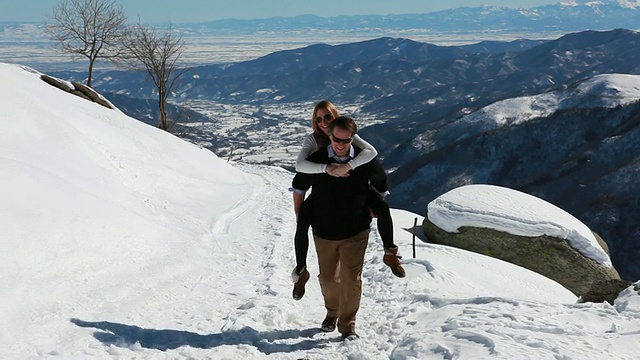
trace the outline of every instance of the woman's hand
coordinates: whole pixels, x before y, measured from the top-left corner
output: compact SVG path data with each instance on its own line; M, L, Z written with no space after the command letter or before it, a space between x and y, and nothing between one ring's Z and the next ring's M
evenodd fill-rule
M351 166L347 163L337 164L339 163L333 163L335 164L331 164L327 165L326 172L328 174L335 177L345 177L349 176L349 171L351 170Z

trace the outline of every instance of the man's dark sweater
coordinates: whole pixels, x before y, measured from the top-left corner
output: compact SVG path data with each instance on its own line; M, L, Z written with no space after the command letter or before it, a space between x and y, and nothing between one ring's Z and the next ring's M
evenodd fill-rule
M354 236L360 232L369 228L371 221L367 200L370 184L381 193L388 190L387 178L386 174L377 158L368 163L350 171L349 176L345 177L334 177L325 173L321 174L311 174L297 173L293 179L292 188L305 191L311 188L312 204L312 226L314 234L324 239L331 240L342 240ZM339 162L334 158L329 156L328 146L311 154L308 158L310 162L329 164ZM359 153L359 149L355 148L355 154Z

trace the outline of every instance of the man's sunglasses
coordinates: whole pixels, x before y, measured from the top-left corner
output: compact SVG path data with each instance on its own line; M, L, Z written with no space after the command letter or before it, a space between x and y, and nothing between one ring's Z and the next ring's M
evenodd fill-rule
M331 114L325 114L324 117L319 117L321 116L316 117L315 120L318 123L322 123L320 122L328 123L332 121L333 119L333 115Z
M353 139L352 137L344 139L343 138L339 138L332 134L331 138L334 142L339 143L346 144L351 143Z

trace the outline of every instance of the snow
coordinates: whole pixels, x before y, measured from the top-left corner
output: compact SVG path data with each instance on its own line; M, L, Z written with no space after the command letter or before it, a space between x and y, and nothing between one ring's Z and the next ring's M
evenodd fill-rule
M599 244L589 228L569 213L541 199L516 190L492 185L477 184L460 187L447 192L428 204L428 217L431 222L440 228L448 232L456 232L461 226L470 226L496 229L508 233L528 237L535 237L545 235L567 240L570 246L586 257L590 258L607 267L613 266L609 257Z
M294 174L280 168L227 162L210 152L129 117L54 88L41 81L37 72L19 66L0 63L1 88L0 137L0 325L0 359L505 359L635 359L640 350L640 295L629 287L613 304L576 303L576 297L556 282L518 266L462 250L424 243L417 232L416 257L412 258L413 224L422 222L422 216L394 208L395 237L404 257L407 278L396 279L382 262L382 244L373 230L365 260L363 298L358 317L359 340L344 342L337 333L320 333L317 329L324 315L313 249L308 264L313 276L301 301L292 300L290 273L294 263L292 241L295 221L288 187ZM559 219L556 225L572 228Z
M631 8L635 8L640 6L640 1L636 0L603 0L599 1L587 0L578 1L572 0L567 0L563 1L560 1L559 4L567 6L574 6L585 5L589 6L608 5L617 5L621 7Z
M640 97L640 76L625 74L602 74L591 77L580 84L574 89L554 91L532 96L526 96L502 100L487 106L462 118L461 121L473 123L485 123L487 128L491 128L518 123L541 117L548 116L562 109L577 108L591 108L604 107L611 108L637 101Z

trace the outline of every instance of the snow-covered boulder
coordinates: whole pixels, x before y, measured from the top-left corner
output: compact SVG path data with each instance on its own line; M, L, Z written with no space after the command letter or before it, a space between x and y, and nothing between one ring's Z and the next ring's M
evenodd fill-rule
M558 282L578 296L588 293L594 284L611 280L620 280L620 276L611 263L608 255L589 228L570 214L541 199L512 189L488 185L469 185L454 189L440 196L428 205L428 213L423 222L423 230L430 242L451 246L479 253L518 265L543 275Z

